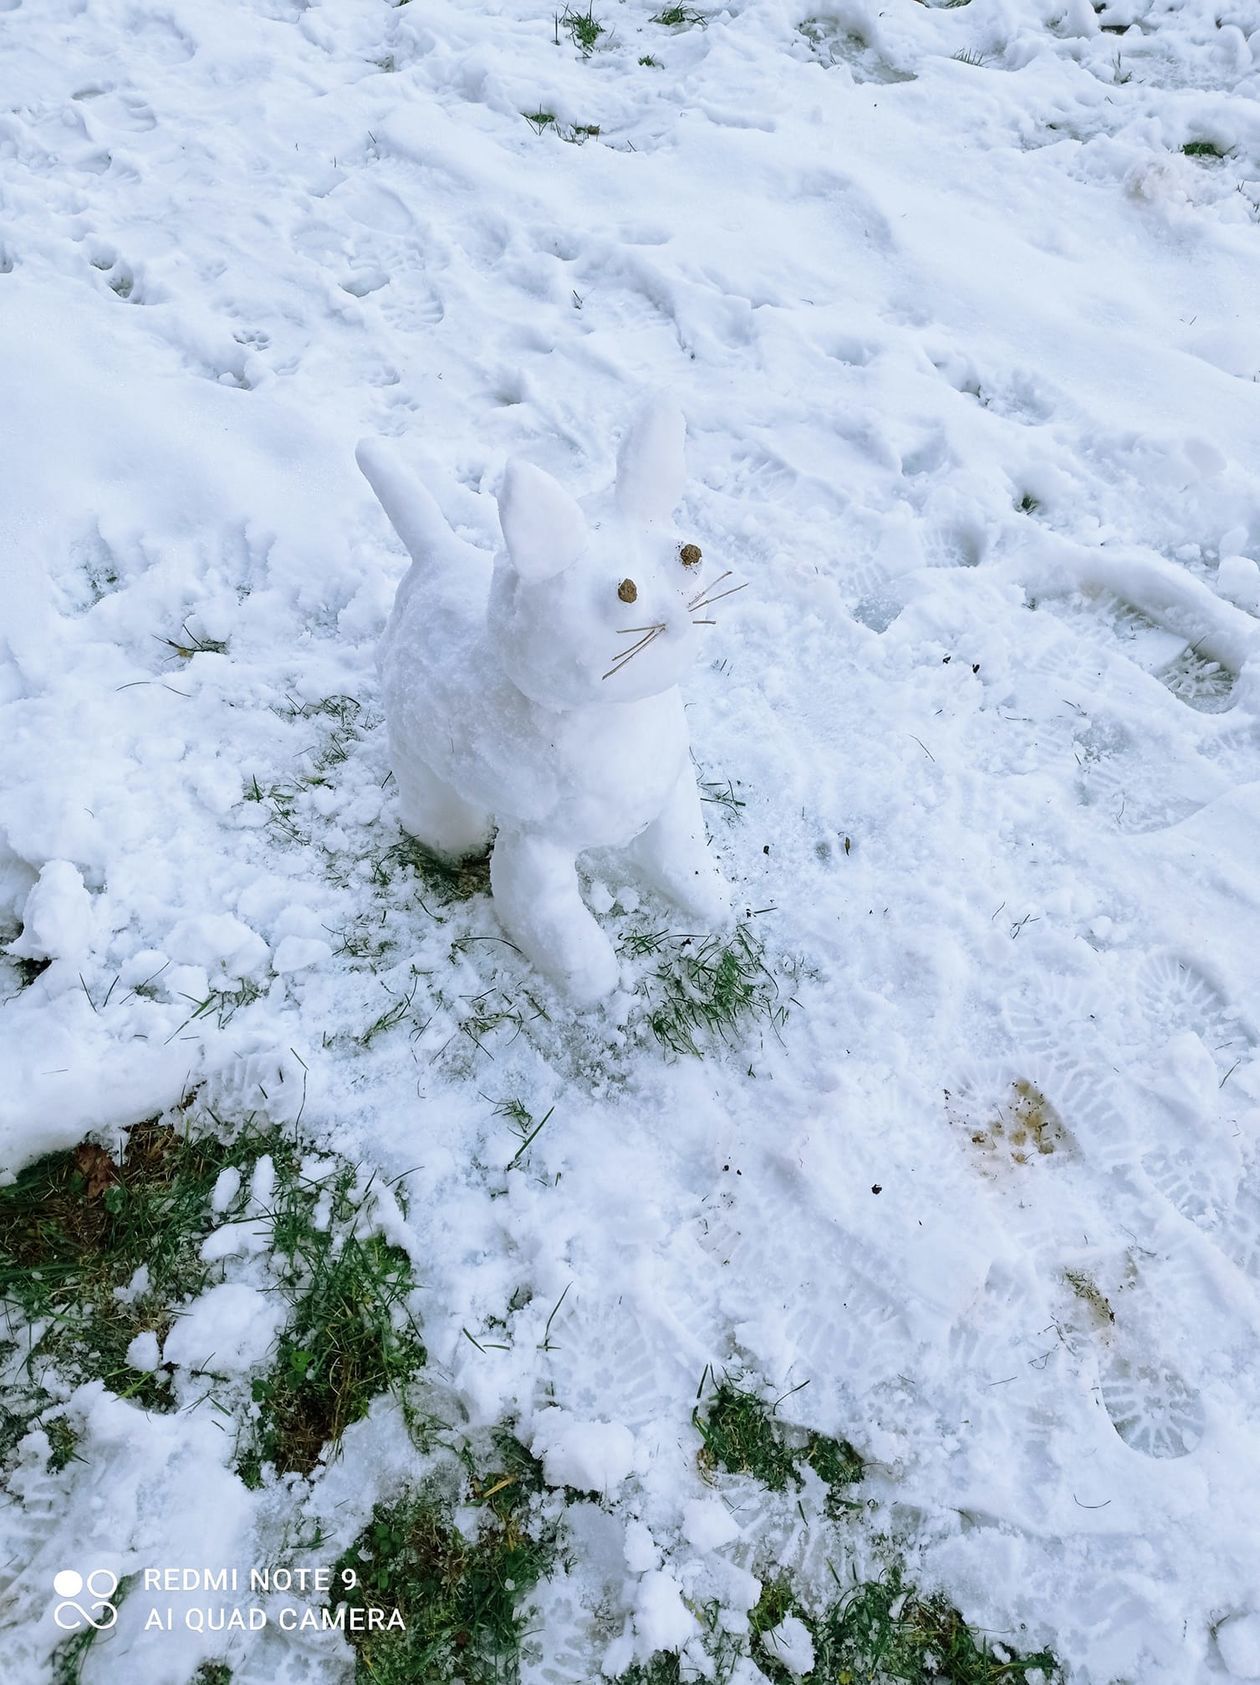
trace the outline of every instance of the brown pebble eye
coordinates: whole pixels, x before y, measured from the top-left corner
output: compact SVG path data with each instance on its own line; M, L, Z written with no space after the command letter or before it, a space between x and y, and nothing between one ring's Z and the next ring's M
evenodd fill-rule
M701 560L702 553L699 547L693 543L687 543L682 546L679 553L681 561L689 568L698 565Z
M637 588L633 580L627 578L620 583L617 594L620 600L625 603L632 603L636 601L638 593Z

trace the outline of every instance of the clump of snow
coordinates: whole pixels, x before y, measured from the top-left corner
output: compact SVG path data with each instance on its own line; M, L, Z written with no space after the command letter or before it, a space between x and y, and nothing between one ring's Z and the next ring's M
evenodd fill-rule
M211 1209L219 1215L226 1210L237 1197L241 1184L241 1173L239 1167L229 1166L220 1172L216 1180L211 1196Z
M665 1569L646 1572L637 1584L634 1603L634 1623L640 1657L646 1658L657 1651L678 1651L700 1630L696 1618L687 1607L677 1579Z
M128 1282L114 1290L114 1296L120 1303L129 1304L134 1302L150 1290L150 1270L146 1264L140 1264Z
M256 1162L251 1170L250 1181L250 1202L253 1210L266 1212L273 1204L277 1183L277 1176L274 1161L270 1154L263 1154Z
M164 1363L225 1374L243 1373L266 1360L285 1315L280 1295L266 1294L243 1282L226 1282L211 1287L179 1314L163 1344L162 1359Z
M266 964L269 950L266 942L242 920L230 914L201 914L181 921L170 932L167 945L173 957L182 963L200 966L210 973L232 980L250 976Z
M162 1360L156 1332L146 1330L136 1335L127 1346L126 1361L133 1369L150 1373L156 1370Z
M767 1653L795 1677L803 1677L813 1670L815 1658L814 1645L808 1629L800 1618L794 1615L789 1615L762 1635L762 1643Z
M1240 607L1253 611L1260 610L1260 566L1252 558L1242 555L1227 555L1222 557L1218 567L1216 583L1223 595Z
M740 1530L738 1524L727 1507L717 1499L691 1499L684 1505L682 1519L682 1535L692 1547L703 1554L716 1550L738 1537Z
M82 963L90 947L93 934L92 899L77 868L66 860L50 860L42 867L37 881L27 895L22 915L23 927L20 935L8 944L6 951L18 957L39 960L61 960Z
M662 1558L661 1550L647 1524L639 1518L633 1518L626 1523L623 1544L623 1553L626 1565L631 1573L638 1574L660 1567Z
M272 957L272 969L279 974L288 974L306 970L326 962L332 955L331 945L320 939L290 935L283 937L278 944Z
M608 1495L620 1485L634 1469L636 1448L634 1435L623 1425L617 1423L579 1420L560 1407L541 1411L535 1421L531 1450L542 1460L544 1476L550 1486L565 1487Z
M1225 1666L1232 1677L1242 1680L1260 1680L1260 1613L1245 1612L1232 1615L1220 1622L1215 1630L1216 1644Z

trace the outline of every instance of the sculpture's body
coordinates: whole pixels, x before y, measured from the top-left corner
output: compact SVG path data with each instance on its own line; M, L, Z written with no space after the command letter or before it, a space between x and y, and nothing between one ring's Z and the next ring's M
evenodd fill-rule
M453 859L483 850L497 825L490 880L501 922L530 959L583 1003L612 991L619 973L611 945L580 898L574 858L589 846L629 846L641 873L694 917L713 924L726 916L726 890L708 854L678 683L695 656L695 620L709 621L697 549L680 545L668 521L681 492L683 424L679 413L659 405L645 413L621 447L616 495L592 522L549 476L526 463L510 463L498 504L506 548L493 560L453 535L432 497L403 474L375 443L359 446L359 462L415 562L400 586L378 656L402 825L425 846Z

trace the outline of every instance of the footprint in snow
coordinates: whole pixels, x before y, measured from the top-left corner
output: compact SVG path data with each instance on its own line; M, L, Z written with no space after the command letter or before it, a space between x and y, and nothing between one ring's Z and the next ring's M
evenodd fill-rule
M520 1659L519 1685L572 1685L589 1677L592 1670L592 1656L599 1653L595 1616L583 1603L580 1584L564 1569L536 1586L530 1602L530 1633L525 1641Z
M897 1295L881 1286L872 1269L859 1269L854 1261L860 1250L856 1242L847 1245L833 1220L813 1220L802 1202L800 1186L769 1172L744 1182L708 1212L699 1240L720 1269L721 1306L731 1321L758 1317L769 1302L782 1337L785 1359L826 1386L854 1373L872 1382L901 1372L915 1344L905 1311Z
M0 1617L6 1626L16 1627L40 1621L48 1607L48 1581L60 1562L50 1569L45 1550L64 1524L76 1464L56 1473L48 1471L41 1458L21 1463L8 1480L10 1496L0 1501L0 1528L5 1540L4 1558L0 1561Z
M1164 1047L1173 1037L1188 1031L1194 1033L1209 1051L1222 1075L1236 1062L1249 1056L1256 1046L1255 1037L1223 993L1194 962L1167 950L1151 954L1138 968L1133 981L1134 997L1140 1002L1145 1033L1150 1047Z
M243 1656L230 1655L232 1685L350 1685L355 1676L355 1658L343 1636L333 1629L326 1631L281 1630L277 1624L281 1607L304 1608L299 1600L276 1597L267 1627L251 1639L237 1639L249 1645Z
M87 85L72 94L72 100L85 104L91 118L105 127L135 133L146 132L156 127L157 119L151 107L141 98L133 94L116 90L112 85Z
M1092 1276L1081 1270L1067 1270L1063 1276L1075 1302L1062 1319L1070 1341L1083 1338L1093 1343L1098 1365L1098 1394L1116 1433L1134 1452L1158 1460L1177 1459L1190 1454L1201 1441L1206 1419L1200 1395L1171 1363L1162 1358L1142 1333L1128 1328L1122 1310L1119 1316ZM1142 1272L1131 1263L1123 1289L1143 1292Z
M677 1375L667 1376L668 1356L678 1344L649 1307L638 1304L630 1293L613 1298L587 1297L574 1290L566 1298L551 1322L539 1368L539 1405L558 1404L580 1418L601 1419L609 1417L634 1430L645 1426L660 1416L662 1397L695 1386L693 1369L685 1365Z

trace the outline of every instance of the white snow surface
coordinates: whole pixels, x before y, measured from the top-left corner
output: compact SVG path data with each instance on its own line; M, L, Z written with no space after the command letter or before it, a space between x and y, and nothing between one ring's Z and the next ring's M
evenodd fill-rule
M693 1606L746 1612L767 1549L826 1595L828 1571L807 1537L766 1530L750 1485L729 1546L694 1538L687 1506L705 1497L690 1414L707 1364L762 1378L785 1420L851 1439L873 1465L865 1490L925 1584L1012 1645L1053 1644L1074 1682L1164 1685L1255 1675L1260 1493L1260 634L1253 571L1260 554L1260 15L1243 0L974 0L962 7L838 0L814 15L788 0L741 0L678 32L651 23L657 0L596 1L610 34L583 60L535 0L0 0L0 570L0 947L0 1162L6 1168L156 1114L197 1085L218 1116L269 1111L405 1188L425 1343L471 1422L528 1421L549 1405L635 1436L635 1463L613 1503L581 1506L581 1551L537 1605L553 1681L697 1638ZM793 1002L780 1036L674 1061L647 1034L635 986L655 962L623 952L621 993L578 1015L504 944L488 898L440 903L399 864L373 653L405 561L353 459L357 439L393 435L468 543L490 552L504 463L522 454L580 493L602 485L627 413L664 388L688 416L687 534L746 581L684 692L700 778L744 804L706 806L713 853ZM54 1571L265 1563L287 1538L283 1492L248 1493L231 1470L232 1436L190 1375L177 1413L154 1417L90 1384L68 1399L78 1458L50 1476L43 1433L29 1436L0 1511L7 1680L49 1680ZM310 1487L330 1561L414 1466L396 1409L382 1402ZM182 1685L217 1648L211 1634L146 1633L137 1592L82 1678ZM617 857L592 860L609 938L680 927ZM233 1650L234 1680L343 1679L347 1651L273 1648ZM516 1098L546 1124L525 1153L496 1105Z

